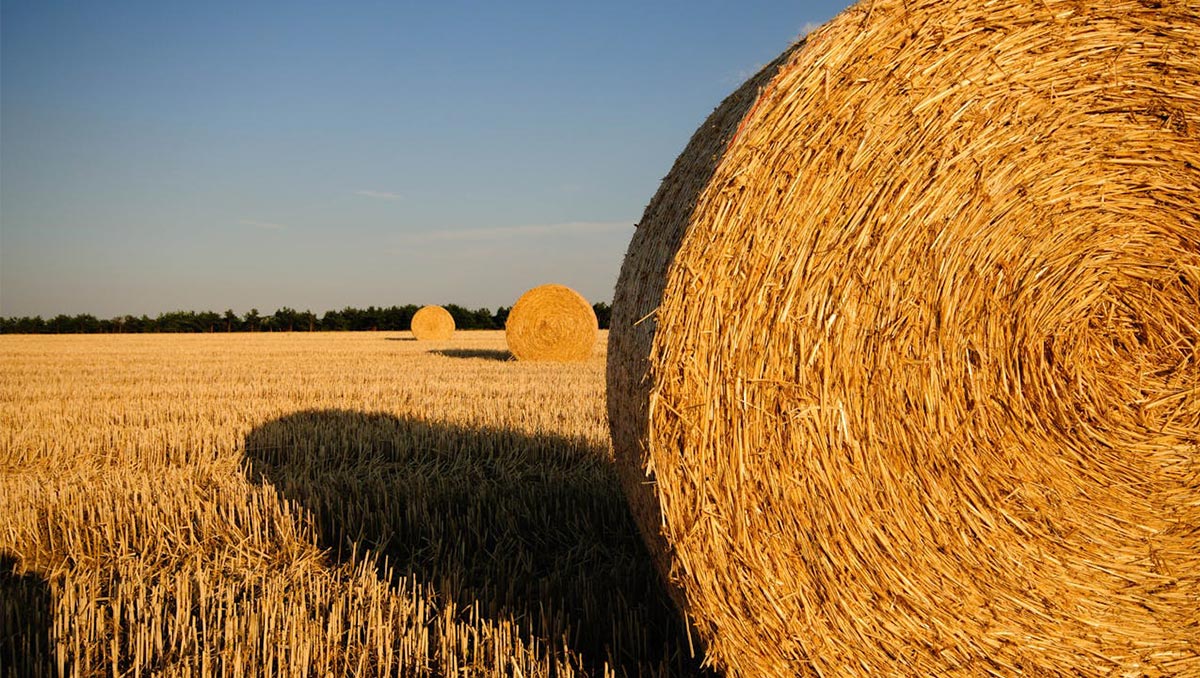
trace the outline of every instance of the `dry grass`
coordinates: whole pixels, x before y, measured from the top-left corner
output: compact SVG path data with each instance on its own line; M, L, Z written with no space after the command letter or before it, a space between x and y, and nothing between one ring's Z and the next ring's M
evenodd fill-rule
M634 529L611 467L603 409L603 351L588 362L568 365L499 361L505 342L501 332L461 332L437 354L403 333L0 337L0 649L0 676L36 675L305 676L447 676L696 675L683 636Z
M1200 97L1200 8L1195 1L1062 1L879 0L860 3L806 38L723 104L694 137L643 216L624 264L613 307L609 400L615 449L638 520L714 660L732 675L752 677L907 675L1200 676Z

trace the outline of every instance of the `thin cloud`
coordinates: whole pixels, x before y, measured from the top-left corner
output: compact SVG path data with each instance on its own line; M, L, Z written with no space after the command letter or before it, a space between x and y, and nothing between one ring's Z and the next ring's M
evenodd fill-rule
M258 221L256 220L243 219L239 223L243 225L250 226L264 230L281 231L286 230L286 226L278 223Z
M553 224L467 229L446 229L414 234L406 239L411 242L509 240L518 238L600 233L609 232L632 231L633 223L629 221L619 222L570 222Z
M732 84L739 85L745 82L760 72L767 64L765 63L758 63L749 68L744 68L737 71L730 76L724 79L724 84ZM802 40L811 32L823 26L825 22L815 21L809 21L803 24L793 42L793 44Z
M728 78L726 78L726 84L740 85L755 75L765 67L766 63L759 63L747 69L741 69Z
M359 196L378 199L394 201L403 199L403 195L393 192L372 190L366 189L354 190L354 194Z

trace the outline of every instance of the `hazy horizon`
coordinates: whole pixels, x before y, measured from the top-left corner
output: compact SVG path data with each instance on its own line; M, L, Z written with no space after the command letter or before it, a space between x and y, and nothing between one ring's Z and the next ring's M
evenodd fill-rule
M804 32L836 15L845 1L733 3L563 5L543 2L513 5L417 4L216 3L172 5L140 1L116 5L0 2L0 316L151 315L174 311L308 309L454 303L470 308L509 306L527 289L550 281L571 286L593 302L609 302L634 224L693 131L724 97Z

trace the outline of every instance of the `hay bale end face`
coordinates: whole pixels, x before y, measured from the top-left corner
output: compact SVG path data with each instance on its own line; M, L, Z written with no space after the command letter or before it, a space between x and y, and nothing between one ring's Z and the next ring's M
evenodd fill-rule
M433 305L421 307L414 315L411 322L411 330L416 340L447 340L451 338L456 328L454 318L444 307Z
M608 356L608 399L615 454L633 513L675 596L705 642L709 659L732 676L898 675L1200 675L1200 184L1200 8L1191 2L996 2L883 0L856 5L791 49L723 103L694 136L648 207L628 250L614 299Z
M598 334L598 323L594 310L585 298L570 288L561 285L549 284L531 289L522 295L511 309L506 322L506 339L509 350L518 360L533 361L556 361L565 362L586 360L593 352Z

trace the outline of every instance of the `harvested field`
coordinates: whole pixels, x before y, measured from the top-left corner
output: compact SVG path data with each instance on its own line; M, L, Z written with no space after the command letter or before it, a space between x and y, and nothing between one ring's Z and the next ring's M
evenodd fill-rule
M446 676L702 675L638 537L612 469L604 411L604 335L590 361L574 364L508 361L503 332L460 332L433 351L404 333L0 337L0 623L0 675Z

